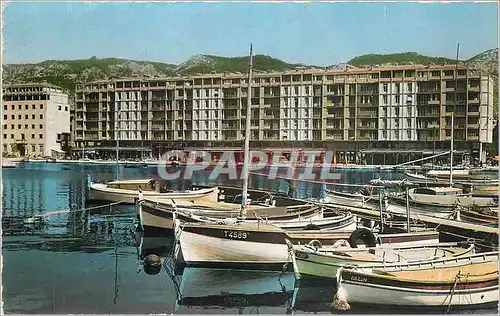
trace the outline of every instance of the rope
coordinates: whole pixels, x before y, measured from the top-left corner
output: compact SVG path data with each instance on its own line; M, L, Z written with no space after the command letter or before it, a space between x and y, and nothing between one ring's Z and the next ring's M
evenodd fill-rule
M126 199L128 200L117 201L119 202L114 202L109 204L101 205L93 207L80 209L76 210L72 210L58 211L43 213L36 214L30 217L45 217L62 214L71 213L82 212L109 207L125 203L131 201L131 199Z
M455 277L455 280L453 285L450 291L450 298L449 300L447 309L446 314L448 314L450 310L451 306L452 299L455 291L455 289L459 281L460 271L459 271ZM444 299L448 298L448 294L447 297Z
M378 188L385 188L384 186L380 186L365 184L355 184L337 183L321 181L316 180L298 179L290 177L276 175L275 177L279 179L290 180L296 180L302 182L314 183L321 184L326 184L336 186L344 186L357 187ZM250 174L251 174L259 176L269 176L269 174L264 173L250 172Z

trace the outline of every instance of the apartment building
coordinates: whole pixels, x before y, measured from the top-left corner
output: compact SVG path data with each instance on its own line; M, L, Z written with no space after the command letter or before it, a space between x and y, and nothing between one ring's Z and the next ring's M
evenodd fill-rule
M493 82L491 77L460 66L456 69L454 65L436 66L411 65L407 66L357 68L348 66L340 69L307 69L278 73L254 73L251 100L251 139L253 147L284 146L304 146L340 149L347 152L373 148L398 148L427 149L437 145L440 149L448 147L451 139L451 113L454 112L454 138L456 147L471 151L480 147L479 143L491 143L493 127ZM246 106L248 95L248 74L236 73L183 76L161 78L129 79L125 78L79 84L76 90L75 123L75 142L78 147L96 149L114 146L117 135L122 150L134 151L143 148L186 146L196 147L217 146L241 146L245 133Z
M68 100L68 94L59 87L43 83L28 83L24 84L3 85L3 153L23 157L32 156L51 156L54 151L61 152L60 140L62 134L69 133L70 129L70 114Z

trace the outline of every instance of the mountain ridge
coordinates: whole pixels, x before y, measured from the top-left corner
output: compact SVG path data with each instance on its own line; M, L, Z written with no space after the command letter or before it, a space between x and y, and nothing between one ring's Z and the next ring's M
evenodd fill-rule
M74 90L75 83L124 77L151 77L177 75L192 75L206 73L240 72L245 73L248 69L248 56L226 57L203 54L198 54L191 57L179 65L161 62L136 60L121 58L102 58L92 57L88 59L62 60L47 60L37 63L3 64L4 83L37 82L46 82L57 85L69 90ZM357 67L376 66L385 66L403 64L454 64L455 60L443 57L426 56L415 52L408 52L404 53L384 54L368 54L355 57L344 64L336 64L326 67L287 62L267 55L257 55L253 57L254 65L253 69L257 72L281 71L305 68L315 68L324 69L349 65ZM497 68L498 58L498 49L489 49L465 60L460 60L460 64L466 64L472 68L487 72L498 79L498 72Z

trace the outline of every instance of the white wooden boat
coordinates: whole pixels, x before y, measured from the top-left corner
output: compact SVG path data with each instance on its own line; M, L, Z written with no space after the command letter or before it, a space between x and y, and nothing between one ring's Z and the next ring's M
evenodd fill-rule
M400 264L389 266L358 267L342 268L337 271L337 293L334 299L334 305L338 306L349 307L347 303L353 303L375 305L396 305L402 307L436 307L447 308L453 306L469 307L482 305L497 304L499 299L498 284L498 252L491 252L459 257L442 259L424 263Z
M169 203L164 202L160 203L155 200L146 199L137 202L137 208L140 224L144 230L171 230L173 227L174 211L176 214L176 218L183 222L194 223L198 222L215 223L219 222L223 220L229 221L239 216L240 212L240 205L235 203L215 202L199 200L190 201L188 200L179 200ZM246 219L251 221L260 218L269 221L291 221L298 218L306 220L311 219L322 219L322 210L319 206L302 205L283 207L274 207L270 205L260 204L247 206L249 213Z
M295 244L306 244L311 242L315 244L332 245L349 239L351 233L344 231L312 231L308 230L300 231L286 231L274 225L262 223L215 224L207 223L181 223L178 219L174 219L174 234L176 241L176 247L175 254L177 262L189 266L241 268L262 269L282 269L285 262L292 264L285 239Z
M450 170L429 170L427 174L428 177L445 178L449 179L450 177ZM451 171L453 178L457 179L462 178L466 178L470 177L470 173L468 169L455 169Z
M3 160L2 163L2 168L17 168L19 164L19 162L9 161L11 160Z
M411 183L418 184L433 185L431 186L438 185L449 185L449 178L430 177L421 174L409 173L405 173L406 179ZM477 186L498 184L498 179L492 179L488 176L476 175L472 175L468 177L454 179L454 183L465 184Z
M198 306L206 307L210 306L226 308L262 306L281 306L285 307L286 302L292 298L295 280L293 273L283 273L280 271L261 271L220 269L204 268L186 267L183 271L180 282L179 288L179 292L175 310L178 311L183 309L183 307Z
M368 202L371 201L378 200L378 197L372 196L367 196L357 192L355 193L344 192L328 190L325 198L323 202L338 205L350 206L359 207L365 207Z
M107 183L94 183L88 175L89 200L95 200L111 202L121 202L125 204L134 204L141 190L143 196L149 198L153 198L158 201L182 200L186 199L190 200L194 199L210 201L218 201L218 188L216 187L205 189L181 191L169 191L164 188L160 181L152 179L135 179L118 181L114 181Z
M418 235L407 234L397 238L401 241L414 239L412 246L399 247L395 244L388 245L382 243L380 247L360 249L346 247L336 248L327 247L323 248L318 248L308 245L302 245L294 246L289 242L289 250L293 255L293 263L295 275L297 280L308 279L324 279L324 281L332 280L336 278L337 270L342 267L351 265L358 266L367 266L379 263L414 262L434 260L442 257L466 255L471 254L474 250L474 245L468 245L464 247L460 246L455 243L441 243L428 244L426 240L418 240Z
M258 222L273 225L289 231L300 231L305 229L309 226L319 230L343 231L352 232L356 229L357 225L355 216L351 214L345 214L323 218L323 211L316 213L317 215L309 217L303 217L299 215L295 218L287 220L281 219L246 218L245 220L241 220L234 218L223 218L219 219L199 216L190 214L184 214L178 211L177 216L181 219L187 217L189 222L210 223L216 224L222 221L228 224L237 224L237 222L244 223L256 223Z
M418 204L440 206L451 206L460 205L466 207L474 205L479 206L492 206L496 205L494 198L482 197L477 197L466 194L462 194L462 189L450 187L426 187L424 188L418 188L410 189L408 194L411 201Z

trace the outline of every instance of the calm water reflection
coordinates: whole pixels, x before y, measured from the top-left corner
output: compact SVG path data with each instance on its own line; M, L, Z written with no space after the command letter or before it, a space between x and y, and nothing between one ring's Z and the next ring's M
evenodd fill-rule
M143 271L140 258L153 253L169 258L172 249L170 238L143 239L135 233L134 206L104 207L90 211L80 211L88 206L85 202L87 193L86 174L90 174L96 181L108 181L116 178L117 170L120 179L150 177L156 174L156 168L127 168L111 166L93 166L40 163L36 164L22 164L18 169L3 169L3 276L3 305L5 313L139 313L274 313L279 314L316 311L301 308L301 299L308 295L297 296L292 274L284 275L273 273L184 269L182 274L175 276L162 269L158 275L148 275ZM251 187L276 189L284 192L288 192L288 185L285 181L253 176L250 181ZM356 183L364 183L379 175L372 172L344 172L341 181ZM302 197L319 195L319 185L309 184L299 184L299 193ZM207 172L198 172L191 182L202 184L209 184ZM171 182L172 187L187 187L189 182ZM221 177L211 183L228 184L227 177ZM40 213L47 215L42 222L33 216ZM380 175L386 179L399 176L389 173ZM327 308L318 312L329 312ZM228 181L234 185L238 181Z

